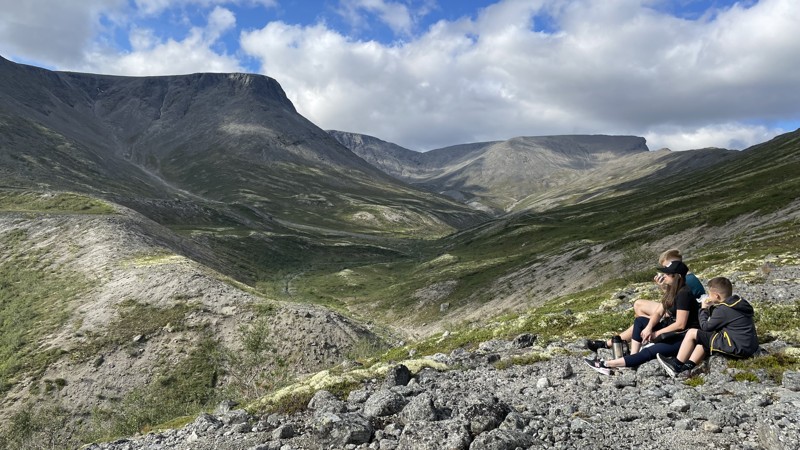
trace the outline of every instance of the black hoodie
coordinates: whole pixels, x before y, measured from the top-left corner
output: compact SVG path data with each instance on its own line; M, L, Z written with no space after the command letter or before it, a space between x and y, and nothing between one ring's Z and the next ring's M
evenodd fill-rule
M706 309L700 309L699 314L700 328L705 331L716 331L711 340L711 354L717 352L739 357L747 357L753 355L758 349L759 345L753 317L754 310L750 303L737 295L734 295L721 303Z

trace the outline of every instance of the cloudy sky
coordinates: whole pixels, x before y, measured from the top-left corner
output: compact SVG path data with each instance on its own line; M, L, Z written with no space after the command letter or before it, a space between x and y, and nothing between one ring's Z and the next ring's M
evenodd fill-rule
M632 134L646 137L651 150L666 147L679 150L711 146L741 149L800 126L800 3L795 0L183 0L0 0L0 55L14 61L52 69L137 76L210 72L256 72L277 79L300 112L321 127L369 134L420 151L461 143L504 139L524 135L577 134Z

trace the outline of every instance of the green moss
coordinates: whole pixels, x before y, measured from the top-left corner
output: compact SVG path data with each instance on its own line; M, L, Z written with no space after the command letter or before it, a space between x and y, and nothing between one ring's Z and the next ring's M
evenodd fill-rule
M264 413L274 413L291 415L306 410L307 406L315 392L311 391L302 391L289 394L283 397L278 401L266 405L263 410Z
M781 352L777 353L738 360L732 359L728 361L729 367L736 368L746 372L761 370L765 370L770 379L777 383L781 383L783 377L783 373L788 370L800 370L800 358Z
M744 382L744 381L756 383L760 382L759 378L753 373L749 371L737 372L733 377L735 381Z
M688 386L695 387L701 386L705 384L705 380L706 379L701 376L697 375L689 378L685 380L684 381L683 383Z
M524 355L515 355L510 358L498 361L494 364L495 368L502 370L517 365L530 365L535 363L550 360L550 357L544 354L535 352Z
M800 338L800 301L796 301L795 303L787 305L777 304L772 304L764 302L754 304L756 326L759 336L760 342L768 342L778 338L793 340Z

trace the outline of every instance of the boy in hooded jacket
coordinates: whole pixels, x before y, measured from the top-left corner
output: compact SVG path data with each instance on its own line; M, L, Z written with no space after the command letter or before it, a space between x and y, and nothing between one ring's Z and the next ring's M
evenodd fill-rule
M705 355L717 353L738 358L745 358L753 355L759 348L757 335L753 317L754 311L751 304L737 295L733 295L732 283L725 277L715 277L708 282L709 294L702 302L699 317L700 328L687 330L676 358L657 355L658 360L670 376L674 377L679 373L691 370L704 359Z

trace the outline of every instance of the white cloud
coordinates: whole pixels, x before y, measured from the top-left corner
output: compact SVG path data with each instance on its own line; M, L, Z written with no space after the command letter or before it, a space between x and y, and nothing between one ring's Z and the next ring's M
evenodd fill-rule
M101 30L100 17L110 11L123 10L126 0L82 0L80 7L76 7L72 2L44 0L0 0L0 53L7 57L15 57L35 61L41 61L58 66L67 65L83 58L83 49L91 43L97 33Z
M410 9L403 3L381 0L342 0L338 10L340 15L352 25L357 28L367 27L367 25L370 21L368 15L373 14L383 23L391 29L394 33L409 36L413 30L415 19ZM418 14L426 14L429 10L428 5L423 5Z
M177 41L172 39L160 40L153 30L136 28L132 29L129 36L132 49L129 53L120 54L98 51L90 55L87 64L83 70L121 75L137 76L156 75L169 75L202 72L239 72L243 70L237 59L232 56L218 53L211 48L224 33L234 28L236 20L232 12L224 8L218 6L208 15L208 22L206 28L192 27L184 39Z
M655 150L666 147L672 150L684 150L714 147L741 150L754 144L764 142L785 131L777 128L770 128L762 126L737 123L726 123L722 124L707 125L695 128L663 127L657 127L644 135L651 150Z
M666 143L728 146L707 140L717 132L727 132L748 146L761 132L740 124L760 119L770 121L788 117L800 121L800 37L796 31L800 10L793 0L763 0L748 8L737 5L712 17L691 22L650 9L651 0L630 1L558 0L525 1L505 0L484 9L475 20L441 21L410 41L391 45L352 40L323 24L305 27L276 22L242 35L241 48L261 61L263 72L278 79L300 111L322 127L369 133L417 149L485 139L500 139L526 134L587 133L626 133L664 137ZM536 31L535 24L546 13L555 24L551 33ZM689 132L682 141L656 130L664 125Z
M277 5L277 0L134 0L137 10L146 15L154 15L159 14L166 10L178 7L195 7L210 8L211 6L228 5L261 5L267 7L273 7Z
M275 21L240 35L241 53L228 45L237 23L234 5L278 6L276 0L82 0L77 8L73 2L46 0L0 0L0 54L61 69L132 75L177 74L204 71L241 71L251 55L259 62L263 73L277 78L300 112L322 127L369 133L420 150L457 143L506 138L517 135L572 133L611 133L644 135L653 145L681 148L712 145L724 147L746 146L773 132L783 131L777 126L758 127L750 124L781 124L792 128L800 119L800 35L796 30L800 12L795 0L763 0L738 4L693 21L674 17L652 8L663 0L501 0L460 21L440 21L421 31L419 19L437 8L431 0L342 0L337 4L355 20L382 21L404 39L390 44L356 39L323 23L304 27ZM185 16L187 21L166 31L143 23L164 23ZM207 22L197 27L188 22L189 11L207 14ZM132 48L121 51L115 40L126 36Z

